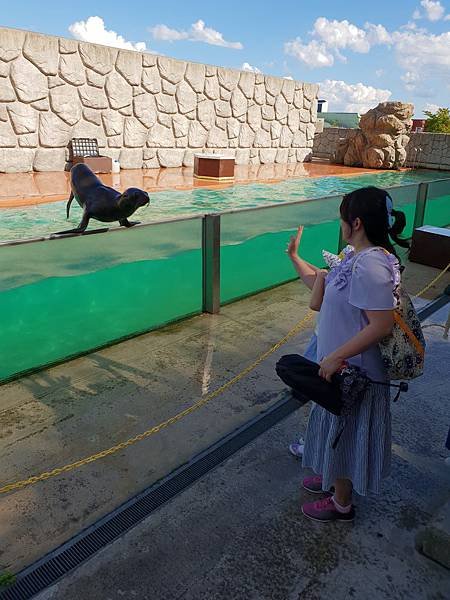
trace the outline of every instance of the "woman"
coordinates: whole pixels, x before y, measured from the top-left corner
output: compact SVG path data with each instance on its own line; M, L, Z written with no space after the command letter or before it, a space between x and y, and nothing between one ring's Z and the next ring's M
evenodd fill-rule
M383 365L377 343L391 332L393 327L394 289L400 279L399 265L390 238L404 246L398 237L405 225L404 213L393 210L391 197L383 190L368 186L345 195L340 208L342 236L354 249L326 276L315 277L312 296L315 309L320 309L320 319L318 331L317 360L320 364L320 375L329 381L334 373L346 362L357 365L374 381L387 381L387 375ZM311 467L319 476L305 478L302 485L310 492L328 494L324 500L304 504L301 509L305 516L318 521L352 521L355 513L352 503L352 490L363 496L370 492L379 492L381 479L389 473L391 452L390 392L386 386L372 384L352 416L346 418L346 426L337 446L334 450L331 446L339 428L339 418L318 405L314 405L308 422L302 466Z

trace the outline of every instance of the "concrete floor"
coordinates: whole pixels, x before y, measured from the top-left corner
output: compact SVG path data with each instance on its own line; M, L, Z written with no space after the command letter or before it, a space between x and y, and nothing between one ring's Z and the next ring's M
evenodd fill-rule
M450 572L414 551L414 539L417 531L429 523L434 511L450 498L450 470L442 462L446 452L443 446L448 427L448 373L442 378L442 364L450 365L450 343L442 339L442 329L430 327L425 330L429 346L427 367L424 377L412 383L410 393L393 407L393 462L391 476L385 481L382 495L356 499L357 517L355 523L327 524L314 523L301 516L300 503L312 497L299 487L302 474L298 461L286 451L295 431L304 429L309 407L305 406L242 450L59 583L38 596L38 600L117 600L121 599L158 600L319 600L330 598L336 600L439 600L450 597ZM449 311L448 306L430 322L444 323Z
M2 467L2 484L24 478L89 455L130 437L175 414L209 391L228 380L284 335L306 312L308 296L304 287L295 282L225 307L219 316L202 315L3 386L0 401L0 459ZM290 351L300 351L311 334L307 330L261 365L245 379L190 417L125 451L67 474L0 497L0 569L19 570L120 504L273 403L281 386L273 370L277 357ZM426 267L411 265L404 278L413 292L422 287L437 272ZM448 274L427 294L433 297L450 282Z

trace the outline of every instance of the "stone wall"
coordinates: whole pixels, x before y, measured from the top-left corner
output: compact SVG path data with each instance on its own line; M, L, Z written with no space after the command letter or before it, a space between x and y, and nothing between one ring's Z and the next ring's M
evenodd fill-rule
M409 134L410 140L406 148L407 152L406 167L415 167L446 170L450 170L450 134L438 134L432 133L421 132ZM313 156L319 158L330 159L337 148L339 140L354 135L355 129L335 128L327 128L321 133L315 134L313 149Z
M283 163L310 160L315 132L317 85L213 66L182 61L152 54L129 51L12 29L0 28L0 172L63 170L65 166L68 141L74 137L97 138L103 154L119 159L123 168L144 168L192 166L194 153L204 150L226 151L234 155L238 164Z

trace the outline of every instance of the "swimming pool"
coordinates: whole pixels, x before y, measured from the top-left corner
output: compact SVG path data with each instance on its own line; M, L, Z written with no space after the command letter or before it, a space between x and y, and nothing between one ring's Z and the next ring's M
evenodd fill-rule
M220 255L220 303L224 304L293 279L295 273L285 253L286 244L298 224L305 225L301 251L303 258L320 265L322 248L337 252L339 236L339 207L343 193L364 185L399 186L390 189L396 207L404 211L407 218L407 236L412 232L420 182L429 181L424 223L444 226L450 224L450 178L441 172L384 173L348 178L299 179L271 185L241 185L219 191L163 192L152 194L153 205L140 216L151 223L133 228L115 228L104 234L48 238L21 243L27 237L47 234L68 227L63 217L64 203L49 204L30 209L2 210L0 214L3 236L16 238L13 244L0 243L0 329L3 335L0 350L0 381L79 355L205 310L203 293L205 284L204 253L206 213L220 213L220 236L217 242ZM166 222L150 222L181 214L188 217ZM73 223L78 223L74 212Z
M362 186L373 185L384 188L395 186L416 184L450 176L450 172L442 172L423 170L366 174L353 177L327 177L292 179L273 184L257 184L237 185L221 190L199 189L187 191L170 191L152 192L150 206L139 210L135 215L136 219L145 224L173 217L188 216L259 207L272 204L293 202L345 193ZM73 203L69 220L65 219L66 201L62 201L34 206L6 209L0 209L0 241L9 241L40 237L78 225L81 218L81 209L76 202ZM89 226L90 230L104 226L93 219Z

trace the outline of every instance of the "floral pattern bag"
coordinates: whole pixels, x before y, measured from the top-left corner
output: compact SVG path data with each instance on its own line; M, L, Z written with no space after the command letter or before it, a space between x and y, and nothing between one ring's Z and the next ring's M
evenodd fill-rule
M410 297L400 282L394 290L397 305L394 311L394 327L391 334L378 343L384 365L391 380L413 379L423 374L425 350L426 345L419 319Z

